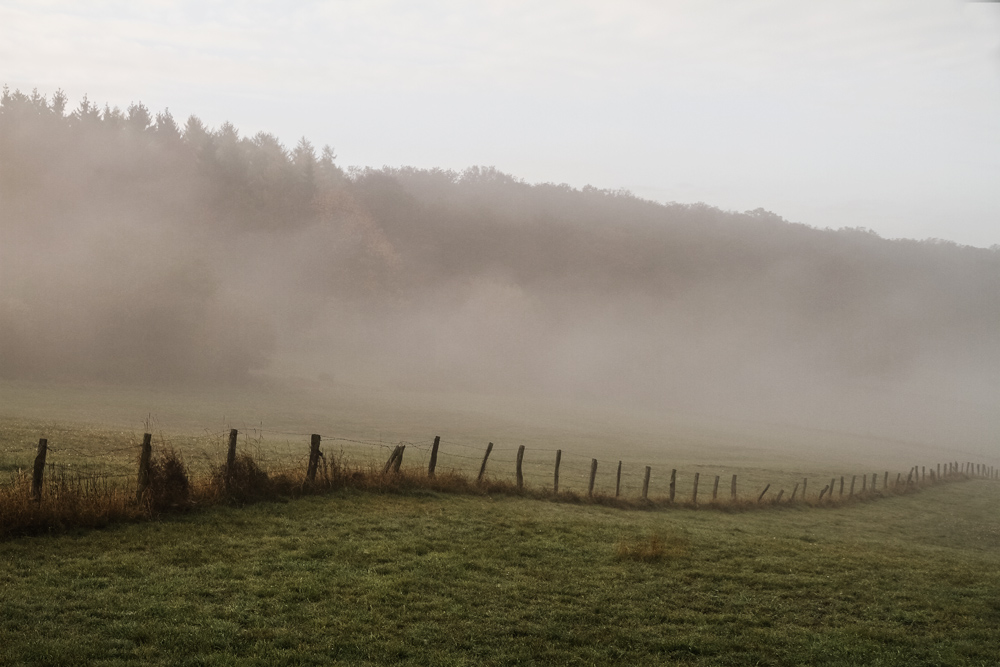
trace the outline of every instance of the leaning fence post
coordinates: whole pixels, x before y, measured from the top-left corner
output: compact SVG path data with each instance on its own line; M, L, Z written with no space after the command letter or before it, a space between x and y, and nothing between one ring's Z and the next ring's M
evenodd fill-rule
M432 447L428 469L428 477L435 478L435 471L440 440L440 436L435 436Z
M390 455L385 465L383 470L383 474L387 474L392 468L393 464L400 452L401 445L397 445L393 450Z
M736 501L737 497L737 476L735 473L732 477L731 486L731 497L732 501Z
M695 473L694 481L692 499L692 504L697 505L698 488L699 484L700 472Z
M399 473L402 460L405 449L405 445L399 445L398 449L393 466L393 473Z
M720 476L716 474L713 487L712 499L713 503L717 500L718 489L720 480Z
M145 432L143 439L139 463L137 486L136 502L141 503L143 496L149 485L149 475L151 455L151 434Z
M760 494L758 498L758 504L761 502L764 496L770 487L770 484L768 483Z
M561 449L556 451L556 455L554 471L554 493L558 494L559 486L559 470L561 459Z
M651 467L646 465L645 469L643 485L642 490L642 499L647 501L648 495L648 491L651 472Z
M800 483L796 483L791 494L789 502L793 502L795 500L796 494Z
M781 500L784 492L784 489L780 489L774 502L776 504L780 503Z
M33 469L32 490L33 497L38 502L42 501L41 500L45 461L47 452L47 439L41 438L38 443L37 451Z
M323 455L320 450L321 436L318 434L311 434L309 461L307 469L307 482L314 483L319 459Z
M519 445L516 462L516 482L518 490L523 490L523 483L522 464L525 447L524 445Z
M818 501L821 502L823 498L825 493L830 489L829 484L822 489L819 495Z
M588 497L592 497L594 488L598 463L598 459L592 459L589 484L588 489Z
M617 469L615 498L618 498L620 494L621 470L622 470L622 461L619 461Z
M479 473L477 479L477 483L481 483L484 475L489 455L493 447L493 443L489 442L485 452Z
M236 449L238 438L238 429L230 429L226 465L225 484L227 489L231 486L236 464Z
M676 480L677 469L672 469L669 487L669 501L673 504L675 498Z

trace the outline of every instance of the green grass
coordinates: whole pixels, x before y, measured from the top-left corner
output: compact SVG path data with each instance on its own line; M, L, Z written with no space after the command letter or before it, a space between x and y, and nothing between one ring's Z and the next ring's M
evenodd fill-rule
M637 498L644 465L653 466L651 498L665 497L671 468L678 468L677 500L689 500L694 472L701 472L700 500L709 499L714 475L721 475L720 498L728 498L730 474L739 473L741 499L752 502L767 482L770 497L809 476L810 503L833 476L880 473L951 460L979 460L974 452L956 452L915 442L670 414L650 414L481 396L394 393L313 385L227 393L219 388L191 391L0 382L0 487L30 467L38 437L48 437L56 473L134 481L141 432L152 430L154 451L171 446L182 454L197 481L224 460L227 428L241 429L240 450L252 452L272 469L304 472L309 433L324 433L324 450L353 466L382 465L392 444L408 440L403 472L423 477L431 437L443 436L438 471L475 475L487 440L496 443L487 475L510 486L517 445L525 444L525 479L535 497L446 494L414 484L379 484L243 508L218 505L153 521L0 541L0 664L326 664L517 665L524 664L841 665L1000 665L1000 484L980 480L929 487L909 494L818 509L802 502L757 511L639 510L585 502L552 502L537 491L550 488L554 449L563 449L560 489L585 496L591 456L600 460L596 493L613 495L615 464L623 460L623 496Z
M1000 657L1000 485L984 481L942 486L877 502L820 511L802 505L763 512L637 511L509 497L455 496L422 491L388 495L353 491L243 508L218 507L191 515L59 536L26 538L0 543L0 664L342 664L495 665L539 664L830 665L996 665ZM622 547L654 543L663 540L660 558L622 557Z

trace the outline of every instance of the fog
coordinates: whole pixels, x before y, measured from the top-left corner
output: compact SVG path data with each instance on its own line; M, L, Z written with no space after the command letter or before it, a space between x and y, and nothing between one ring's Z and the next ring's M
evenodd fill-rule
M462 172L403 168L341 169L331 148L316 149L306 139L289 148L267 133L245 138L230 124L208 129L194 116L184 123L136 104L123 111L80 101L71 110L65 97L5 91L0 106L0 377L184 386L302 380L597 402L866 433L914 441L982 446L995 440L1000 426L994 407L1000 394L1000 250L966 247L944 241L886 240L845 220L838 231L790 223L767 211L730 212L704 204L657 204L625 192L528 183L493 169L473 167Z

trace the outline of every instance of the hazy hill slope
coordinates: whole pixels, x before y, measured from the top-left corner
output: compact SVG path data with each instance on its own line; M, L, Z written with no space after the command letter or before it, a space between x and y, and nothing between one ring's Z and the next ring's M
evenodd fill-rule
M5 91L0 102L0 375L8 377L75 377L150 381L239 380L254 372L328 373L343 380L600 397L677 408L883 429L906 421L917 434L930 423L964 428L979 438L996 432L983 407L1000 395L1000 252L939 242L889 241L861 229L821 230L787 222L767 211L728 212L703 205L657 204L622 193L525 182L485 167L455 172L416 169L340 170L331 149L318 152L304 139L290 150L269 134L243 137L229 123L211 131L193 116L183 124L135 104L124 112L83 101L71 112L61 93L50 98Z

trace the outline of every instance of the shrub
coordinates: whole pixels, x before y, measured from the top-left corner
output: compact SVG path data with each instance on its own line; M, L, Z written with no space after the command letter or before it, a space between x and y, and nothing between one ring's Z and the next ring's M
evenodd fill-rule
M150 462L149 475L149 486L148 490L150 509L153 514L174 511L182 511L191 508L191 486L187 470L184 461L176 451L168 447Z
M225 464L214 469L212 473L212 484L219 494L233 502L240 504L250 503L272 498L276 495L276 490L274 485L266 472L261 468L250 454L243 453L236 456L233 467L230 471Z

